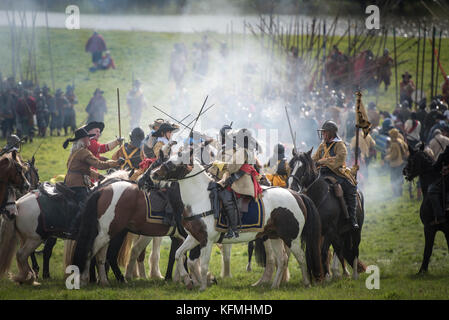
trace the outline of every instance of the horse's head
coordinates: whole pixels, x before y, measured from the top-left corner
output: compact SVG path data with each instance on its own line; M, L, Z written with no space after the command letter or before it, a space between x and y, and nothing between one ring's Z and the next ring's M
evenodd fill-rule
M153 181L170 180L178 180L184 178L188 173L192 171L193 167L193 148L189 148L182 152L178 152L171 156L160 165L151 171L151 176L150 176Z
M313 148L311 148L308 152L294 153L292 158L288 164L292 171L288 180L288 188L297 191L301 188L307 187L311 181L314 175L312 174L316 173L316 169L311 156Z
M25 176L27 170L26 166L22 163L20 159L17 155L16 151L12 151L12 152L5 155L1 158L0 163L1 181L14 187L19 189L20 191L24 192L30 189L30 184Z
M35 160L34 155L31 160L26 161L25 165L26 169L25 176L31 185L31 189L35 189L38 187L40 178L39 177L38 170L35 166Z
M406 180L410 181L421 174L422 174L431 167L434 161L432 157L427 153L426 153L424 144L421 143L418 147L414 148L409 146L409 152L410 154L407 160L406 165L403 170L403 175L405 176Z

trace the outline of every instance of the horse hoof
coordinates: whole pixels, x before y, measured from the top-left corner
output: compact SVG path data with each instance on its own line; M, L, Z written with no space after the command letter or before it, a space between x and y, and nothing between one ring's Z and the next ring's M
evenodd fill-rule
M251 265L248 264L246 268L247 273L248 272L251 272L252 270Z
M41 286L41 283L40 283L36 281L35 280L32 284L32 286Z
M327 282L331 282L332 281L332 277L328 272L325 276L325 281Z

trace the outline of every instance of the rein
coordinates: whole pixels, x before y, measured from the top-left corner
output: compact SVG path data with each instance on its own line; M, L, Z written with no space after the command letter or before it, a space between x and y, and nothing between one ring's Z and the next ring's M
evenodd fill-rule
M205 212L197 214L187 217L183 217L183 220L187 221L191 221L206 217L213 214L215 212L212 210L210 210Z
M184 180L195 177L196 176L200 174L209 169L212 165L211 164L206 166L205 167L205 168L196 173L192 175L188 176L187 175L181 178L179 178L173 179L175 178L164 179L164 180L172 182L181 181L179 180Z

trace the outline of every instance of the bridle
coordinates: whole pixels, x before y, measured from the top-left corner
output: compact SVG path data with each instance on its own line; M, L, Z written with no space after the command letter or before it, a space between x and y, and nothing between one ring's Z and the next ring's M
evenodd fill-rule
M194 174L190 175L188 175L190 171L187 166L188 165L183 166L183 172L178 175L183 176L180 178L170 178L164 179L162 180L173 182L177 181L186 180L194 177L204 172L209 169L212 165L213 164L209 164L209 165L204 166L204 168L198 172ZM169 172L170 171L166 162L165 162L160 166L162 167Z
M10 219L14 218L14 216L10 214L10 213L7 209L8 206L15 206L16 204L16 202L8 201L8 198L11 193L15 193L15 191L13 187L9 184L7 184L6 188L6 192L4 193L4 197L1 204L0 205L0 215L3 214L4 214Z

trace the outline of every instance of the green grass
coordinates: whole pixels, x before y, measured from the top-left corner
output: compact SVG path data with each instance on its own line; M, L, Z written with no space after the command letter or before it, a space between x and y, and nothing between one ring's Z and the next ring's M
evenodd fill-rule
M367 195L366 217L360 250L360 257L367 265L374 264L379 266L381 275L380 290L369 290L365 288L366 273L357 281L344 279L306 289L302 285L298 264L292 260L290 264L291 282L277 290L250 287L261 275L262 269L255 265L249 274L245 269L247 259L246 246L242 244L233 246L231 264L233 279L219 279L219 286L213 286L205 292L189 291L180 285L153 280L137 280L127 284L119 284L113 279L110 288L100 288L93 286L74 291L65 290L62 266L62 241L58 241L51 260L51 269L53 280L43 281L40 287L19 286L6 279L0 280L0 299L444 299L448 297L449 280L447 247L442 233L437 235L428 275L423 277L416 277L421 261L424 244L422 224L419 219L419 203L404 196L398 200L389 198L390 189L388 176L380 175L373 169ZM121 88L122 116L122 135L126 136L129 131L127 111L124 98L131 85L132 73L143 82L143 87L149 106L156 105L170 108L170 100L174 93L174 84L167 84L169 56L173 43L180 41L180 35L156 33L111 31L103 33L117 65L117 70L88 74L87 69L90 64L90 55L84 53L84 43L91 33L87 30L70 31L62 30L51 30L53 57L57 87L65 88L74 78L79 102L77 109L78 124L86 118L84 109L96 87L104 88L109 110L105 120L107 126L101 140L106 141L115 137L118 133L116 106L116 87ZM66 137L46 137L36 156L36 164L43 182L58 174L65 174L69 150L62 149L62 144ZM38 68L40 84L46 83L51 85L45 30L38 29ZM10 68L9 33L4 27L0 32L0 40L4 45L0 51L3 75L7 75ZM191 82L188 89L192 96L192 110L198 110L206 94L201 87ZM399 67L398 76L408 69L414 76L416 46L402 56L410 61ZM394 103L394 84L387 93L379 96L380 109L392 110ZM211 271L217 276L220 272L221 259L218 249L214 248L211 260ZM25 159L30 158L42 139L36 138L34 142L23 146L22 154ZM143 114L141 125L148 131L147 125L158 115L150 106ZM165 271L170 241L164 240L161 252L161 271ZM199 35L183 35L183 39L191 49L193 41L198 41ZM449 52L443 50L441 57L444 66L449 60ZM426 69L430 70L430 53L426 53ZM365 104L376 97L364 96ZM340 48L344 52L347 41L342 41ZM445 38L441 48L447 47L449 41ZM388 39L387 46L392 50L392 39ZM430 82L429 70L425 78L426 84ZM16 272L15 261L11 272ZM218 44L213 41L214 51ZM241 44L236 39L236 46Z

